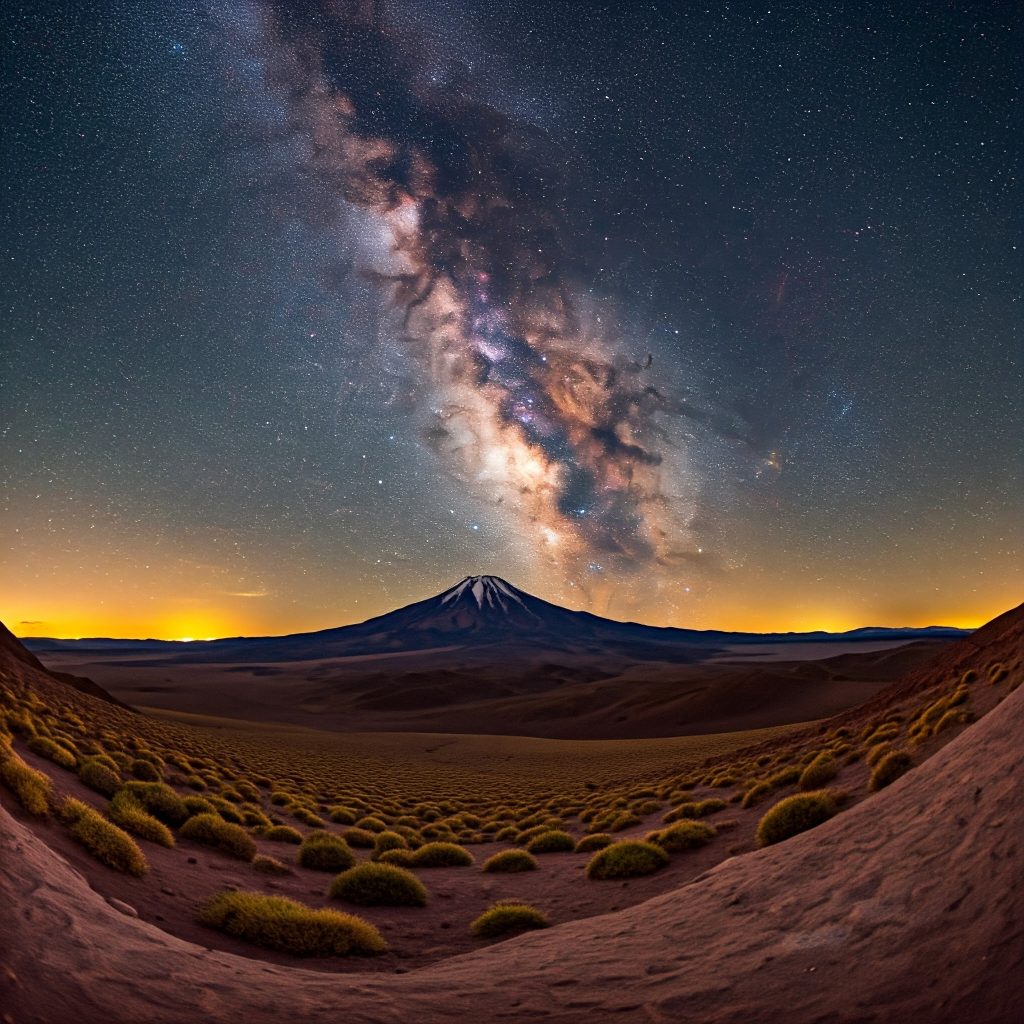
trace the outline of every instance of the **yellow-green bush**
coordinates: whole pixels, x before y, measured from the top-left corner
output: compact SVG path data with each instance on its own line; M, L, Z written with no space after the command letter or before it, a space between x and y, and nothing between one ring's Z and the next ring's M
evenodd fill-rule
M356 857L346 842L338 836L325 832L313 832L306 836L298 850L298 862L301 866L315 870L338 872L346 870L355 864Z
M759 823L756 835L758 845L763 847L777 843L821 824L837 813L838 805L834 795L828 791L795 794L782 800L768 810Z
M184 800L169 786L161 782L129 781L122 787L132 795L147 812L171 827L180 826L189 816L189 812Z
M412 853L412 865L420 868L451 867L470 866L474 860L473 855L459 845L445 842L432 842L422 846Z
M121 777L110 758L102 759L96 757L86 759L79 767L79 777L83 784L106 797L113 797L121 785Z
M645 841L633 840L625 840L612 844L597 852L587 865L586 871L588 878L600 880L627 878L652 874L666 866L669 861L668 854L659 846Z
M577 843L575 849L575 853L583 853L594 852L610 845L614 842L612 835L605 833L595 833L582 837Z
M129 833L169 848L174 846L174 837L170 830L156 818L148 813L129 791L120 790L111 801L108 812L111 819Z
M199 915L200 922L233 936L273 950L306 957L365 955L378 955L386 952L387 946L375 927L358 917L332 910L311 908L291 899L259 893L234 891L221 893L203 907Z
M66 770L75 770L77 766L77 760L75 755L71 750L48 737L37 735L29 739L26 744L29 750L48 759Z
M179 830L179 836L202 844L229 855L245 861L252 861L256 854L256 846L251 836L240 826L225 821L216 814L200 814L188 819Z
M656 844L669 853L689 851L706 845L718 834L715 828L702 821L681 821L664 829L651 833L646 837L646 841Z
M487 939L516 934L529 930L546 928L551 925L545 915L535 908L526 904L508 901L498 903L473 921L470 927L471 934L478 938Z
M509 849L494 854L482 864L482 870L487 873L515 873L536 870L539 865L531 853L521 849Z
M428 898L427 890L421 881L409 871L401 867L385 863L374 862L356 865L338 875L333 881L329 889L329 897L362 906L425 906Z
M148 869L148 862L136 842L125 831L106 819L90 806L79 800L69 797L63 801L60 810L60 818L67 824L72 835L97 859L106 865L119 871L141 877Z
M0 743L0 779L14 794L24 809L29 813L38 817L44 817L48 814L52 797L52 784L46 775L32 768L7 745Z
M567 832L560 830L547 830L533 837L526 845L527 852L534 854L540 854L558 852L574 852L577 841Z
M303 839L302 835L298 830L286 825L278 825L270 827L263 832L263 837L271 841L291 843L291 844L298 845L302 843Z
M878 761L869 780L869 789L874 792L889 785L913 766L913 760L909 753L903 750L894 750Z
M834 756L829 751L822 751L814 757L804 769L799 779L798 785L801 790L808 791L820 789L835 778L838 774L839 768Z

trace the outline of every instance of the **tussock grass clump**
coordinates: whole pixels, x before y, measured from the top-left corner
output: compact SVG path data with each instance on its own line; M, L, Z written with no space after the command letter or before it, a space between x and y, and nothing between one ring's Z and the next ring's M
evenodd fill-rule
M338 875L331 884L328 895L332 899L339 899L361 906L410 906L421 907L427 905L428 895L426 888L416 876L404 868L384 863L376 862L359 864Z
M357 819L357 812L351 808L343 805L335 805L328 808L327 814L330 820L335 823L345 825L354 825Z
M301 866L315 870L338 872L354 866L356 858L349 846L341 837L325 832L315 832L310 834L303 840L298 853L298 862Z
M838 803L834 795L827 790L793 795L778 802L761 818L756 834L758 846L763 847L775 844L823 823L838 812Z
M60 817L67 824L72 835L99 861L116 870L140 877L148 871L148 862L136 842L123 830L83 802L68 796L60 806Z
M706 845L717 835L717 830L706 823L698 821L681 821L664 829L650 833L645 840L657 845L667 852L671 853L689 851Z
M32 768L8 746L0 743L0 779L14 794L23 808L30 814L39 817L44 817L48 814L52 797L52 784L46 775Z
M216 809L210 801L202 797L195 795L184 796L183 802L190 817L204 813L216 813Z
M839 769L833 754L827 751L822 751L813 758L804 769L800 776L798 785L801 790L808 791L820 789L838 775Z
M376 838L375 834L367 830L359 828L348 828L340 835L349 846L357 848L364 848L368 849L373 848Z
M130 792L123 790L114 795L107 812L114 822L128 832L136 836L169 848L175 845L173 834L163 823L148 813Z
M577 843L575 849L575 853L582 853L595 852L608 846L614 842L612 835L605 833L595 833L582 837Z
M131 774L138 780L154 782L160 781L162 776L157 766L153 764L150 760L139 758L131 763L130 770Z
M877 762L869 780L869 790L875 792L889 785L913 766L913 760L909 753L903 750L893 750Z
M425 844L412 853L412 865L421 868L470 866L474 861L472 854L457 844L445 842L433 842Z
M302 835L298 830L286 825L276 825L266 829L263 833L263 837L269 840L277 842L284 842L298 845L302 843L303 839Z
M667 824L684 819L698 819L721 810L728 806L727 801L717 798L711 798L700 801L688 802L683 804L664 815L663 822Z
M597 852L588 864L586 870L588 878L600 880L628 878L652 874L666 866L669 861L668 854L659 846L649 842L636 840L624 840L612 844Z
M120 776L110 759L89 758L83 762L79 768L79 777L83 784L104 796L111 798L118 791L122 784Z
M189 811L183 799L169 786L161 782L128 781L123 788L133 796L147 812L171 827L177 827L188 819Z
M766 796L772 792L774 788L770 782L766 781L760 781L751 786L742 797L741 804L742 808L748 808L754 806Z
M290 867L276 858L265 855L257 855L252 862L252 866L255 871L265 874L281 876L295 874Z
M391 864L402 867L409 867L413 866L413 854L411 850L403 849L391 849L374 856L375 861L381 863Z
M241 826L226 822L216 814L200 814L188 819L179 830L179 836L202 844L244 861L252 861L256 854L256 846L252 838Z
M532 906L512 901L501 901L485 912L470 924L470 932L475 938L488 939L508 936L530 930L546 928L551 925L544 914Z
M77 760L75 754L66 747L45 736L37 735L29 739L27 743L28 749L37 754L50 760L60 767L72 771L77 767Z
M379 859L382 854L390 850L403 850L408 849L409 844L406 838L397 832L388 830L377 834L374 844L372 856L373 859Z
M892 745L888 742L881 742L869 748L865 761L869 767L873 767L893 749Z
M577 841L567 832L560 830L547 830L532 838L526 845L526 851L531 854L541 854L557 852L574 852Z
M360 955L367 956L383 954L388 947L374 926L358 917L331 910L311 908L291 899L252 892L223 892L205 905L199 913L199 921L203 924L257 945L298 956L315 957Z
M482 870L487 873L516 873L534 870L538 869L539 865L532 854L522 849L509 849L494 854L483 863Z

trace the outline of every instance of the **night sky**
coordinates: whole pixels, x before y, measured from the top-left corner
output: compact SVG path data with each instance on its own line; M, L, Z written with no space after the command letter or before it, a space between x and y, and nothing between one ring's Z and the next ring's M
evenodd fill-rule
M470 573L494 573L550 601L659 624L750 629L846 628L866 624L977 624L1019 601L1024 591L1024 426L1021 150L1024 145L1024 11L1019 4L432 2L16 2L3 13L0 446L3 545L0 617L19 635L207 636L314 629L358 620L438 591Z

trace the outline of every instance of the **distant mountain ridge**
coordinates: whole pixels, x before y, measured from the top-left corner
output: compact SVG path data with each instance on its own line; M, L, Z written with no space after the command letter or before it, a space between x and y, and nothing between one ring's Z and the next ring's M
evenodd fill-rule
M840 633L820 631L765 634L661 627L604 618L588 612L570 610L535 597L494 575L468 576L440 594L356 624L282 636L228 638L206 641L124 640L97 638L74 640L27 638L22 642L32 651L95 650L180 653L190 661L282 661L421 651L453 646L458 648L524 644L555 650L610 647L618 651L636 648L684 653L687 648L706 648L749 643L845 640L905 640L961 637L972 631L949 627L864 627Z

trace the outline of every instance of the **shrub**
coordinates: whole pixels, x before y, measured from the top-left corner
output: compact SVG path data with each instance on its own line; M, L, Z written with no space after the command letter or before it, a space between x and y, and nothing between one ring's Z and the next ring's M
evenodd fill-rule
M539 854L555 852L574 852L576 844L575 840L569 833L559 830L552 830L541 833L530 840L526 847L527 851L532 854Z
M256 846L251 836L240 826L225 821L215 814L202 814L189 818L179 829L180 837L197 842L244 861L252 861L256 853Z
M141 877L148 869L146 858L134 840L123 830L106 819L91 807L81 801L68 797L61 805L60 816L68 825L72 835L98 860L115 870Z
M303 839L302 834L296 829L289 826L281 825L277 825L271 827L263 832L263 837L269 840L277 842L284 842L297 845L302 843Z
M869 782L869 790L875 792L889 785L913 766L913 760L908 752L901 750L894 750L878 761L871 775Z
M344 831L341 836L349 846L357 848L373 848L376 838L374 833L358 828L351 828Z
M697 821L682 821L662 830L652 833L645 838L649 842L654 843L669 853L682 852L694 849L707 845L717 833L715 828L703 822Z
M402 867L411 867L413 864L413 855L411 851L406 849L392 849L375 856L376 862L381 863L391 864Z
M428 896L426 888L416 876L404 868L389 864L376 862L357 865L338 875L331 884L328 895L332 899L340 899L360 906L426 906Z
M937 734L948 728L969 723L973 720L971 712L967 708L961 707L949 708L935 724L933 730L933 734Z
M823 751L816 756L805 768L801 774L798 784L801 790L808 791L820 789L826 784L834 779L838 774L839 769L834 756L830 752Z
M426 844L412 853L412 865L421 868L469 866L474 860L472 854L459 845L446 842L432 842Z
M748 789L742 798L741 805L744 809L754 806L764 797L773 791L773 787L771 783L767 781L759 781Z
M543 913L526 904L511 902L500 902L472 922L470 929L471 934L477 938L488 939L519 933L524 931L549 927L550 923Z
M96 758L90 758L83 762L79 769L79 779L88 787L108 798L113 797L121 785L121 778L116 770Z
M176 827L182 824L190 815L184 800L169 786L161 782L128 781L123 788L133 795L145 810L169 826Z
M651 874L666 866L669 860L667 853L661 847L649 842L634 840L624 840L612 844L597 852L587 865L586 871L588 878L601 880L636 877Z
M352 808L340 805L336 805L329 808L327 814L331 821L338 824L347 825L354 825L357 817L356 813Z
M613 838L610 834L604 833L593 833L582 838L578 841L575 847L575 852L580 853L594 852L604 848L612 844Z
M483 871L489 873L515 873L535 870L539 867L536 860L527 850L515 849L510 849L496 853L485 861L482 866Z
M376 816L366 816L356 822L356 827L368 831L376 833L385 831L387 827L386 823Z
M137 779L145 781L155 782L160 781L161 777L159 769L151 762L140 758L133 761L130 768L131 774Z
M309 869L334 872L343 871L355 865L355 856L346 842L340 837L324 832L315 832L310 834L303 840L298 853L298 864Z
M666 824L685 819L695 819L703 817L723 809L728 806L727 801L717 798L712 798L701 801L684 803L666 814L662 819Z
M288 898L251 892L222 892L200 910L199 919L202 924L263 947L299 956L379 955L388 948L376 928L360 918L332 910L313 909Z
M893 749L890 743L886 742L881 742L869 748L868 752L865 759L868 766L872 767Z
M190 795L183 798L183 802L190 817L204 813L216 813L216 809L210 801L202 797L194 795Z
M827 791L820 791L793 795L782 800L769 809L759 823L756 835L758 845L763 847L777 843L823 823L837 812L838 806L834 795Z
M291 875L294 873L290 867L276 858L269 856L260 854L255 857L252 864L254 870L264 874L277 875Z
M143 808L131 793L123 790L116 794L110 804L108 814L114 822L131 834L169 848L174 846L174 837L167 827Z
M28 740L27 745L29 750L52 761L60 767L69 770L75 770L77 763L76 755L71 751L48 737L42 736L34 736Z
M44 817L48 814L52 795L52 784L46 775L32 768L9 747L0 744L0 779L14 794L22 806L29 814L39 817Z
M376 860L384 853L390 850L401 850L408 849L409 844L405 838L399 833L392 831L385 831L377 834L374 845L372 857Z

